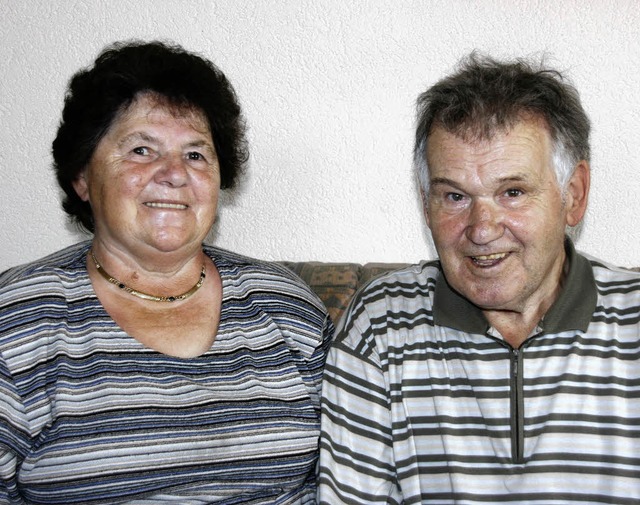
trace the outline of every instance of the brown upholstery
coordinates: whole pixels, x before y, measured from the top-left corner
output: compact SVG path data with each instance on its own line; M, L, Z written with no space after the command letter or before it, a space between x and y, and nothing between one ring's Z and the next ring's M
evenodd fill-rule
M279 263L288 267L305 281L320 298L324 303L333 321L337 323L354 295L359 288L373 278L386 272L404 267L408 263L368 263L363 265L355 263L336 263L312 261L306 262L297 262L283 261ZM636 267L631 270L640 271L640 267Z
M285 261L281 263L289 268L306 282L324 303L333 321L337 323L355 293L362 285L380 274L403 267L406 263L368 263L364 265L353 263L333 263L312 261L308 262L292 262Z

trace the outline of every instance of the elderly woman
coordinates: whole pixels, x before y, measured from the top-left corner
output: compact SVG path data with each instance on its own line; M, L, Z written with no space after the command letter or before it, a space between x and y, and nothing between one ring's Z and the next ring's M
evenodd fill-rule
M210 61L165 43L114 44L102 53L91 68L79 72L71 80L53 153L58 181L65 194L64 209L94 236L92 240L72 246L35 262L6 271L0 278L0 503L67 504L78 503L283 504L314 503L321 373L332 327L323 305L298 278L281 266L249 259L202 243L215 220L219 189L231 187L247 158L242 117L234 91L224 75Z

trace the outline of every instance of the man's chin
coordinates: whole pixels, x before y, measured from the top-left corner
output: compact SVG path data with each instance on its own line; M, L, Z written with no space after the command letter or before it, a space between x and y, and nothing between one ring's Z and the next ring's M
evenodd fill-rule
M466 289L457 290L463 297L483 311L511 311L515 310L513 301L513 297L505 296L508 295L508 288L503 287L499 284L493 284L489 287L480 289L468 289L469 283Z

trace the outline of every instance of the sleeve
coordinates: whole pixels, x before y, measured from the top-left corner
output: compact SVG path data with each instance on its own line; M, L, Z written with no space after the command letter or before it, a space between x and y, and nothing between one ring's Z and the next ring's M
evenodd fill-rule
M319 419L323 373L328 350L333 338L335 328L326 308L321 300L303 280L285 266L269 263L267 271L258 277L267 295L255 296L255 300L264 310L268 311L284 335L291 348L295 350L296 362L302 378L312 400L316 414Z
M19 495L17 475L28 440L27 432L24 428L26 424L24 410L19 396L13 383L12 377L5 364L4 360L0 355L0 504L10 504L15 505L25 503Z
M334 327L332 322L327 314L322 330L321 339L318 345L311 355L307 363L307 367L308 373L304 375L313 398L313 402L317 409L315 413L319 416L322 389L323 385L323 373L328 350L334 335Z
M377 352L370 335L370 323L365 311L361 310L356 320L351 320L354 311L350 310L346 317L344 327L328 355L324 376L322 404L322 424L318 487L318 501L322 504L334 504L338 503L370 505L402 503L396 483L396 474L393 455L390 401L384 375Z

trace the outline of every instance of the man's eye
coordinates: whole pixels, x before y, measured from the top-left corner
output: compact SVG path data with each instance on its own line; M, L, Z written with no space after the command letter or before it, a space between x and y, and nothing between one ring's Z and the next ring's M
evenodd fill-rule
M460 194L456 193L447 193L445 196L446 199L453 202L459 202L463 200L464 198L464 196Z
M522 190L514 188L513 188L506 191L506 195L511 198L516 198L521 196L525 193Z

